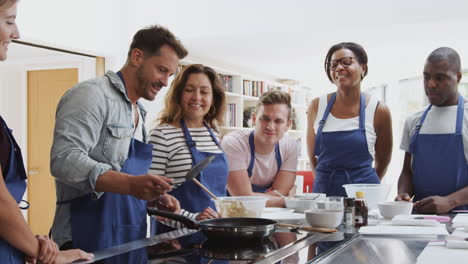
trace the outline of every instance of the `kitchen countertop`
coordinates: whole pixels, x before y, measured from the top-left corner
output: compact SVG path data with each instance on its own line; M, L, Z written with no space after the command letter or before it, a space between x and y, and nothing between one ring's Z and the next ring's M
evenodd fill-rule
M340 227L339 232L330 234L290 230L286 228L279 228L265 241L252 243L246 242L228 241L212 243L205 238L201 232L185 229L173 231L141 240L128 243L115 248L108 249L98 252L94 252L96 260L104 260L104 263L115 263L120 257L125 258L126 254L140 252L144 257L141 263L258 263L300 263L395 263L401 264L410 263L416 263L418 257L431 240L444 240L446 236L364 236L359 234L353 229L346 229ZM446 226L449 232L453 231L450 221Z

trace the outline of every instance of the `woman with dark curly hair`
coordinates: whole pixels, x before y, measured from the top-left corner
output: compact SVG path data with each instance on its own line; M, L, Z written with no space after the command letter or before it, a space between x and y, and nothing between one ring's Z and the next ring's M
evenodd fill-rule
M361 92L361 83L368 72L368 59L365 50L358 44L350 42L344 42L332 46L326 56L324 66L328 78L337 88L336 92L314 99L309 106L308 117L307 142L310 161L315 174L313 192L325 193L330 196L347 196L342 185L352 183L379 183L384 176L391 158L392 144L392 134L391 117L388 107L370 95Z
M227 159L219 144L220 138L218 129L223 123L224 114L226 110L226 104L225 93L217 73L211 68L198 64L185 66L174 80L165 98L165 108L161 113L158 125L151 132L149 141L153 146L153 161L149 173L165 176L173 179L174 186L170 193L178 199L182 209L181 214L200 220L218 217L210 196L192 181L185 181L185 175L194 165L210 155L216 155L215 159L196 178L217 196L226 196L226 187L228 171ZM158 227L157 232L162 233L163 227ZM171 226L177 227L172 221Z

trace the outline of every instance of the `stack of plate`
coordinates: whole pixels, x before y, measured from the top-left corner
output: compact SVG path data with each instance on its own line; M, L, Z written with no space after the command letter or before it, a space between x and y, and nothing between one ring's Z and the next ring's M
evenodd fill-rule
M305 223L305 215L301 213L294 213L294 209L286 208L270 207L266 207L264 210L263 215L262 213L261 218L271 219L279 222L280 223L284 223L300 225Z

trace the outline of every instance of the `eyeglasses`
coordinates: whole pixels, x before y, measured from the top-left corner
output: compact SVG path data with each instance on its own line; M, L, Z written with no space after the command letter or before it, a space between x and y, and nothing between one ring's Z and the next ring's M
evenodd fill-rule
M343 57L343 58L336 60L330 60L330 62L326 64L328 65L330 70L335 70L338 66L340 64L345 68L349 67L352 63L353 59L356 60L356 58L352 57Z

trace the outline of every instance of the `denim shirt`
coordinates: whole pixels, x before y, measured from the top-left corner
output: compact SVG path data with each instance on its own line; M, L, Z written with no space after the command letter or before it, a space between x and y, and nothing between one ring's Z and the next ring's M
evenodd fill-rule
M110 170L120 171L127 157L132 136L134 132L134 122L131 102L127 96L124 84L116 73L109 71L103 76L79 83L64 94L59 103L57 109L53 143L51 153L51 173L55 177L57 201L57 206L52 231L53 238L59 246L68 241L72 240L71 231L70 205L67 201L91 193L97 199L103 194L95 191L96 180L99 176ZM141 104L137 102L142 118L141 122L145 122L146 113ZM147 142L147 135L143 124L143 141Z

